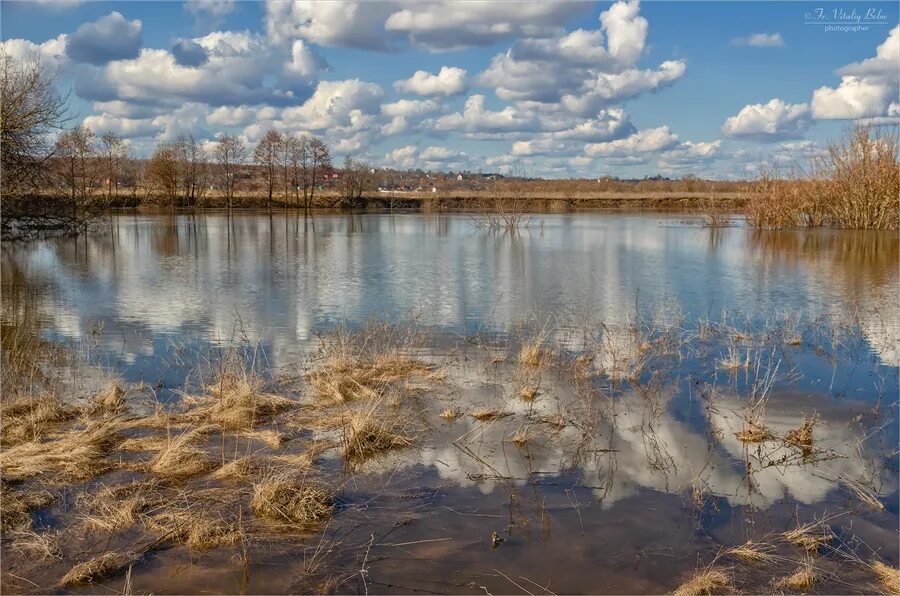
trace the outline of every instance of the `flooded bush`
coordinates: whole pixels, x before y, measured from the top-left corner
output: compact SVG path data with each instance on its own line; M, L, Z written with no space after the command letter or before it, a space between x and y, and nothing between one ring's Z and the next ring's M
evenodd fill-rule
M751 193L745 208L746 220L754 227L770 229L827 226L858 229L883 229L896 230L900 224L900 209L898 203L900 192L900 162L898 158L898 135L896 129L889 131L857 125L841 140L830 144L824 152L810 155L805 169L787 177L782 177L773 169L763 172L756 183L756 192Z

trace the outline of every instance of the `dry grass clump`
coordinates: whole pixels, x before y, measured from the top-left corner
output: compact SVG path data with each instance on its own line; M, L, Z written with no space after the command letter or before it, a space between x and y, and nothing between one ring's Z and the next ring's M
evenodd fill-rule
M118 437L118 429L115 422L109 420L90 424L82 429L72 429L58 434L45 442L35 441L26 442L0 452L0 472L5 480L12 481L24 480L38 475L45 476L57 475L71 479L85 479L93 477L109 468L103 458L113 447Z
M56 425L71 419L74 415L74 410L61 402L56 396L48 394L38 396L20 397L11 400L0 406L0 446L7 447L17 445L24 442L37 440Z
M377 405L362 411L354 412L345 418L342 454L344 458L351 462L360 463L389 450L408 447L413 444L414 439L404 434L401 430L401 423L395 418L389 418L378 414L376 410Z
M173 438L168 438L165 445L150 463L149 469L158 475L171 478L189 477L205 473L216 466L206 451L196 446L197 442L203 439L214 428L210 427L202 427L195 430L185 432Z
M2 507L0 507L0 532L5 534L12 531L24 531L30 529L32 525L32 511L47 507L53 503L55 498L51 493L44 491L17 491L12 489L4 484L2 491Z
M790 531L783 533L783 537L789 542L803 549L809 553L813 553L818 551L820 547L830 542L833 536L832 532L828 526L819 522L804 525Z
M813 429L818 420L818 415L806 416L803 423L799 428L791 430L785 435L784 440L788 444L807 449L813 447Z
M340 357L334 357L325 361L320 369L306 376L318 398L338 403L366 398L376 398L383 395L388 387L400 381L408 379L416 375L428 375L432 370L430 366L417 360L397 354L378 356L371 360L357 360Z
M745 563L752 563L767 564L775 562L777 557L771 553L766 545L748 542L743 545L731 548L724 553Z
M448 422L453 422L463 414L459 409L447 408L440 413L439 416Z
M523 344L518 356L519 363L523 366L534 368L539 367L542 363L546 354L544 349L540 341L534 341Z
M11 547L18 552L26 553L31 557L41 561L46 560L57 560L62 558L62 553L59 544L59 532L55 531L48 531L36 532L32 530L24 530L12 534L12 543Z
M119 574L124 571L139 559L139 555L131 553L107 552L99 556L74 566L70 571L65 574L61 580L62 586L71 586L90 583Z
M479 421L493 421L508 416L509 414L500 409L494 408L479 408L470 413L471 417Z
M284 443L286 439L285 435L277 431L269 429L265 429L261 430L252 430L242 431L239 433L241 437L265 443L268 446L272 448L278 448Z
M85 413L90 416L95 416L105 414L116 414L121 412L124 408L126 404L125 399L126 392L117 382L110 382L103 390L98 393L84 409Z
M147 482L134 482L129 484L116 486L104 486L94 493L80 495L78 502L87 512L82 516L89 527L112 533L129 528L139 522L143 513L160 502L161 496L157 489L157 483L153 481Z
M777 580L774 585L778 589L788 589L800 591L807 591L812 588L817 578L816 572L810 563L806 562L798 568L795 572L788 576Z
M900 594L900 569L892 567L880 561L874 561L870 566L871 570L881 582L887 591L891 594Z
M519 397L524 401L529 402L533 401L540 395L539 386L535 385L528 385L521 388L519 392Z
M729 590L731 585L731 581L728 575L723 571L718 569L709 568L696 572L687 582L679 586L674 592L674 596L697 596L710 594L717 590Z
M215 480L247 480L257 470L259 466L257 461L251 457L243 457L226 463L215 470L208 477Z
M744 443L761 443L775 438L769 430L762 426L754 423L749 423L742 431L735 433L735 437L740 441Z
M186 416L190 419L215 424L227 429L252 429L257 422L285 411L297 405L295 400L261 391L263 384L262 379L246 371L222 373L216 383L205 387L210 394L206 396L191 396L183 401L190 409Z
M325 521L330 518L333 512L333 496L325 484L288 472L273 473L254 485L254 492L251 502L251 508L257 517L277 523L295 525L306 528Z
M423 376L428 380L436 380L438 376L431 365L410 356L418 342L413 332L404 333L401 325L383 325L369 324L361 332L356 334L340 329L322 339L319 353L321 360L320 367L305 376L318 398L337 403L359 399L380 397L392 386L417 376Z
M164 536L168 539L182 543L195 550L205 550L235 543L241 538L241 532L237 522L208 508L209 504L201 495L198 501L183 508L176 506L167 506L147 518L146 524L149 529Z

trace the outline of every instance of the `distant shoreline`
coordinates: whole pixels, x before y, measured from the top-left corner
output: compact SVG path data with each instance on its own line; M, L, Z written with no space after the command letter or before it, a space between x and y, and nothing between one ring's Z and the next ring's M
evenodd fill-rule
M747 199L746 193L732 192L727 193L672 191L630 192L562 193L533 192L516 196L474 191L430 192L367 193L352 201L344 201L341 196L330 194L317 195L311 205L312 210L403 209L422 211L455 211L509 209L536 211L553 211L601 208L718 209L742 209ZM161 205L153 201L132 201L130 197L121 197L108 207L113 210L198 210L227 208L226 197L219 195L206 195L193 204ZM273 197L271 203L267 203L266 197L254 194L233 196L233 209L254 210L270 208L274 210L292 210L303 208L292 201L285 204L280 197Z

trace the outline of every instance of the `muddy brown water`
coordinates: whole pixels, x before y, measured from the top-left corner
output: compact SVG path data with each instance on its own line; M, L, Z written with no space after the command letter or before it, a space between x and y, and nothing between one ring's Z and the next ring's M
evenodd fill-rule
M715 561L744 592L773 592L774 581L811 559L819 575L813 593L867 593L883 589L860 561L898 563L898 262L897 235L824 230L758 233L740 226L710 230L665 214L539 215L519 234L478 232L465 215L346 215L305 219L282 215L120 216L91 236L2 247L3 322L27 312L40 321L47 339L74 347L91 370L155 388L156 399L172 401L225 346L244 343L277 376L305 371L320 335L341 324L356 330L369 318L410 321L429 338L415 355L445 367L446 379L423 390L414 401L415 444L349 468L334 449L319 456L314 466L336 489L335 516L316 531L249 536L246 543L197 552L177 544L149 552L134 565L127 579L121 574L83 588L62 590L56 582L73 564L103 550L125 550L152 537L139 528L111 535L66 531L79 514L75 495L98 484L125 481L119 472L61 492L59 501L34 515L37 532L64 531L63 558L41 561L15 550L9 536L3 541L3 586L6 593L72 591L154 593L273 593L329 591L362 593L660 593L672 591L695 571ZM748 402L770 378L764 422L779 437L816 415L814 455L773 443L744 445L738 439ZM819 520L835 534L830 545L811 556L777 538L783 532ZM721 553L748 540L769 542L781 559L768 565L747 565ZM553 362L535 371L516 363L520 343L537 335L554 354ZM280 451L289 452L325 432L301 429ZM588 381L573 380L572 362L590 353ZM484 407L503 409L506 417L478 422L470 413ZM848 485L864 482L881 507L864 503ZM95 376L84 372L72 391L88 391ZM533 403L518 397L523 385L539 387ZM750 364L732 370L722 363L734 355ZM439 415L449 408L462 414L450 423ZM662 341L643 358L648 336Z

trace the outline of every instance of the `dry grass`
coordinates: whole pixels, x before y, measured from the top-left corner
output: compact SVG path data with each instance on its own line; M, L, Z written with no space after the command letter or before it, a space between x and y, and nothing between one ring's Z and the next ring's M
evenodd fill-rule
M540 395L539 386L535 385L527 385L529 386L522 387L519 392L519 397L523 400L528 402L532 402Z
M471 417L479 421L493 421L508 416L509 414L500 409L494 408L479 408L470 413Z
M686 582L679 586L674 592L674 596L697 596L711 594L717 590L731 590L731 581L728 575L723 571L719 569L707 568L696 573Z
M206 452L195 444L202 440L215 427L202 427L191 431L184 432L175 437L166 439L165 444L154 459L150 463L149 470L160 476L171 478L182 478L202 474L215 467L215 463Z
M215 424L227 429L250 430L259 422L296 406L297 402L291 399L262 391L263 381L257 376L245 371L227 371L221 374L217 382L206 387L210 395L202 396L192 396L185 398L184 403L189 409L186 415L188 419L210 424Z
M740 441L747 444L756 443L761 443L775 438L769 430L762 426L754 423L749 423L742 431L735 433L735 437Z
M338 403L367 398L371 399L383 396L388 387L400 381L406 380L416 375L429 375L432 370L430 366L417 360L397 354L378 356L371 360L333 357L325 361L320 369L309 374L307 378L318 397L331 402Z
M110 382L105 388L96 395L84 409L84 411L88 416L113 415L120 413L125 407L126 403L125 399L126 391L116 382Z
M447 408L440 413L439 416L448 422L452 423L463 414L459 409Z
M818 415L806 416L803 423L799 428L791 430L785 435L784 440L787 444L793 445L804 449L808 449L812 447L814 442L813 435L813 429L818 420Z
M139 559L139 555L131 553L107 552L99 556L74 566L70 571L65 574L61 580L62 586L71 586L90 583L116 575L123 572L131 565Z
M777 557L770 552L770 548L766 545L750 542L748 542L740 546L731 548L724 553L745 563L768 564L776 561Z
M87 479L95 476L109 468L103 457L114 447L118 436L116 421L102 421L90 424L82 429L72 429L56 435L45 442L33 441L24 443L0 452L0 470L4 479L10 481L19 481L37 476L52 477L60 477L64 479Z
M352 412L344 418L344 428L342 456L349 461L355 463L361 463L384 452L395 449L409 447L414 443L414 438L407 435L403 425L403 421L395 416L386 416L378 413L378 402L373 402L373 405L364 410Z
M890 594L900 594L900 569L892 567L880 561L874 561L870 566L871 570Z
M13 540L11 546L14 550L25 554L31 558L41 561L52 560L58 560L62 558L62 553L59 544L59 533L56 531L48 531L36 532L32 530L25 530L6 535Z
M254 472L259 468L259 463L253 457L243 457L226 463L215 470L209 476L209 478L222 481L231 480L243 481L251 477Z
M254 430L242 431L239 433L241 437L265 443L269 447L274 449L280 447L287 439L284 434L274 430L268 429L261 430Z
M86 512L82 516L89 527L112 533L127 529L140 522L143 513L160 502L161 496L157 489L157 482L149 481L116 486L103 486L97 492L80 495L79 504Z
M546 355L541 342L537 340L523 344L518 356L518 362L523 366L534 368L540 367Z
M832 539L833 535L829 527L823 523L819 522L815 522L801 526L793 530L784 533L783 536L787 541L794 545L804 549L807 553L813 553L818 552L819 548L829 543Z
M47 507L53 503L55 498L51 493L44 491L16 491L4 484L2 491L2 507L0 507L0 532L5 533L15 531L28 531L32 526L32 511Z
M146 524L149 529L171 540L182 543L195 550L205 550L236 543L241 537L241 531L236 520L228 519L230 512L222 513L202 495L190 494L188 503L179 500L156 511L146 519Z
M7 447L16 445L29 441L36 441L51 429L60 423L70 420L75 414L74 409L64 405L55 395L46 394L35 397L19 397L0 405L0 446Z
M276 472L263 479L255 485L251 505L254 514L259 518L278 523L308 528L330 519L333 512L333 497L328 487L324 484L290 472Z
M788 589L798 591L807 591L812 588L817 578L816 571L808 561L802 565L792 574L783 578L778 579L774 584L777 589Z

